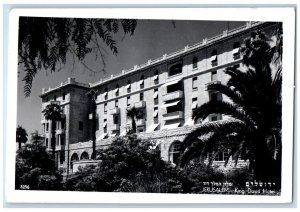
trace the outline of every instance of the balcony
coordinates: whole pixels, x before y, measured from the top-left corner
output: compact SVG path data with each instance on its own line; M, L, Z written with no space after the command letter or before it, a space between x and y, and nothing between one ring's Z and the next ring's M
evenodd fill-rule
M171 93L168 93L164 95L163 96L163 101L166 101L179 99L183 98L183 91L179 90Z
M221 84L221 81L217 80L216 80L209 82L205 84L206 90L208 90L208 86L214 84Z
M114 108L110 110L110 114L113 115L121 113L120 112L120 108Z
M110 128L112 131L119 131L120 127L118 124L112 124Z
M183 117L183 112L181 111L176 111L174 112L163 114L163 120L165 121L177 119L182 119Z
M146 107L146 102L144 101L139 101L141 102L137 102L134 104L135 108L142 108Z
M145 126L146 124L145 119L138 119L136 123L137 126Z
M65 134L65 129L58 129L57 131L56 129L56 134Z

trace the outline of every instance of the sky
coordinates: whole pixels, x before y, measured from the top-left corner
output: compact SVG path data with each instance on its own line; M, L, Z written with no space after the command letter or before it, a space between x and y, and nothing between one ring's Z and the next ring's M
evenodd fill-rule
M34 79L30 97L26 98L23 91L24 83L22 80L24 76L24 72L21 66L19 66L17 106L17 125L21 125L29 134L37 130L41 133L41 106L42 102L39 96L42 92L42 88L52 88L67 80L68 77L73 77L76 81L84 83L96 82L103 78L107 77L113 74L119 73L123 70L131 69L136 65L142 64L151 59L153 60L160 57L164 54L169 54L183 48L188 45L192 45L200 42L205 38L209 38L222 33L226 29L230 30L246 24L243 22L207 21L175 21L174 24L168 20L139 20L133 36L127 35L124 37L121 30L115 36L118 52L116 56L102 43L101 44L106 50L105 58L106 68L105 66L106 73L101 72L102 66L101 62L96 59L95 55L89 55L87 59L87 63L90 68L98 73L94 74L79 63L73 60L71 55L69 55L66 64L59 67L57 71L51 73L51 70L41 70Z

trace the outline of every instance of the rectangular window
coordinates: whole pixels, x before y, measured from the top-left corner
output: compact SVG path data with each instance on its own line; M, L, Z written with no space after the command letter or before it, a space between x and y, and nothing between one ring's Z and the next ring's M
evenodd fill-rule
M194 77L192 80L192 86L193 90L197 90L198 86L197 88L198 78L199 77Z
M83 122L81 121L79 121L79 128L77 128L81 131L83 131Z
M140 93L140 101L144 101L144 94L142 93Z
M119 122L119 117L120 116L116 115L114 117L114 124L116 124L116 126Z
M167 93L170 93L178 91L183 91L183 85L182 81L179 81L178 83L167 86Z
M65 154L64 150L61 150L60 153L60 164L63 164L65 160Z
M62 99L65 100L65 94L66 96L65 92L63 92L63 96Z
M104 106L104 113L107 113L107 103L105 103Z
M158 107L155 107L154 110L153 116L154 120L154 124L158 124Z
M192 110L195 110L198 106L198 102L197 97L196 97L192 99Z
M61 141L60 141L62 146L66 144L65 143L64 136L61 136Z
M210 101L216 102L217 101L221 101L222 99L222 94L218 92L212 92L208 95L210 95L209 98L210 96Z
M115 100L115 107L118 108L118 100Z
M141 79L139 82L140 86L140 89L143 89L144 87L144 79Z
M126 85L127 93L130 93L131 91L131 81L128 81L128 84Z
M49 130L49 123L46 123L46 132L50 131Z
M127 107L130 107L130 96L128 96L127 99Z
M218 100L218 96L217 93L211 93L211 97L210 101L215 102Z
M104 133L107 133L107 119L104 119L103 122L103 129Z
M158 71L156 71L153 77L153 80L155 85L159 83L159 75Z
M212 73L211 71L211 81L214 82L212 81L217 81L217 71L213 71Z
M99 119L97 117L96 122L96 131L100 130L99 129Z
M167 107L167 113L170 113L175 112L182 111L182 103L179 101L178 101L173 104L175 105L171 105ZM175 104L176 103L178 104Z
M212 117L211 115L211 121L217 121L218 120L218 116L217 115L213 115Z
M193 69L197 69L198 65L198 58L196 57L194 57L192 63L193 61Z
M61 122L61 129L65 129L65 121L64 118Z
M154 89L154 96L153 94L154 101L154 105L158 105L159 101L158 103L158 88Z

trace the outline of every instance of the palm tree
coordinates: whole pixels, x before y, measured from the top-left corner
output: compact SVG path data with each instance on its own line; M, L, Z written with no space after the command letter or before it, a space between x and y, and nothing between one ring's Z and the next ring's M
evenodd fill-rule
M245 40L245 45L241 52L244 54L243 61L247 68L246 72L233 67L228 68L225 73L231 77L226 84L211 84L207 87L208 91L218 92L228 97L230 101L210 101L202 105L193 112L192 118L196 120L203 120L211 114L218 113L225 115L228 119L212 122L204 123L188 135L183 142L182 149L184 152L181 157L181 166L186 165L190 160L200 157L203 161L209 151L213 153L209 160L209 165L214 160L215 156L224 151L229 150L229 157L233 156L237 164L238 157L242 157L249 160L251 169L254 171L255 178L259 180L273 180L280 183L281 163L281 85L282 79L281 70L281 66L277 66L277 70L273 71L270 66L276 51L268 45L267 39L261 32L254 32L249 39Z
M60 106L56 104L50 104L46 106L46 107L42 112L47 120L51 120L51 142L52 154L53 158L55 157L55 153L56 139L55 135L56 125L56 121L61 121L63 112Z
M26 143L28 139L27 138L28 135L25 129L23 128L21 127L23 126L18 126L16 132L16 141L19 145L18 146L19 150L21 148L21 144L24 143Z
M131 125L132 123L131 131L132 133L136 133L137 131L136 120L142 119L144 115L143 110L135 107L133 107L128 109L127 110L127 118L131 119Z

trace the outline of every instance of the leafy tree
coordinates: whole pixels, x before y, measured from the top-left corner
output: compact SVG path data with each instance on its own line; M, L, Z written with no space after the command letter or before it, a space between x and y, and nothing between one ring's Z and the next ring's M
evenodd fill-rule
M69 190L87 191L124 192L154 192L158 193L171 192L178 193L189 192L189 182L182 171L171 166L162 160L160 156L160 151L154 148L154 142L139 139L134 135L130 135L126 137L118 138L112 142L110 146L105 149L99 151L98 157L99 163L97 167L90 166L82 168L77 172L71 175L66 181L66 189Z
M52 104L47 105L45 109L41 112L44 114L46 120L51 120L51 143L52 153L53 159L55 156L56 138L55 133L56 127L56 123L57 121L61 121L63 113L63 112L60 106L54 103L50 103Z
M130 119L132 124L131 131L132 133L136 133L137 131L136 121L143 118L144 114L143 110L139 108L133 107L128 109L127 110L127 118L129 118Z
M98 19L76 18L58 18L36 17L20 17L19 22L19 37L18 50L19 62L23 67L25 72L25 76L23 79L25 82L24 90L25 96L29 96L31 92L32 83L35 76L40 70L44 69L53 71L57 70L57 65L66 63L68 54L70 54L84 65L88 69L93 72L84 61L87 54L94 54L97 60L99 56L104 68L100 71L105 71L105 51L103 46L108 46L115 56L118 52L116 42L113 37L121 28L125 34L133 35L137 24L137 20L125 19Z
M64 184L64 190L81 191L96 191L96 167L92 165L87 165L89 166L81 167L81 165L78 169L78 171L68 176Z
M57 171L53 160L50 155L46 150L46 148L44 145L44 139L36 132L31 135L31 142L27 144L22 148L17 151L16 162L16 175L15 182L16 189L23 189L22 186L26 186L26 189L35 190L60 190L62 177L59 171Z
M21 148L21 144L24 143L26 143L28 139L27 138L28 135L25 129L23 128L21 127L23 126L18 126L16 132L16 141L19 145L18 146L19 150Z
M182 146L185 151L181 158L182 167L194 158L201 157L203 161L207 154L212 151L213 155L209 160L210 165L217 154L230 149L229 156L233 156L237 162L238 158L241 157L250 161L250 166L254 171L254 179L267 181L272 180L280 184L281 160L281 88L282 78L280 65L273 71L271 67L274 57L280 57L280 53L275 51L278 47L271 47L266 36L261 32L253 32L249 38L245 40L245 44L242 49L243 57L243 62L247 68L246 72L235 67L228 68L224 73L231 77L226 84L212 84L208 86L208 91L218 92L228 97L230 101L210 101L202 105L194 111L192 117L196 120L203 120L211 114L216 113L220 113L226 115L229 119L212 122L204 123L198 128L191 132L185 139Z

